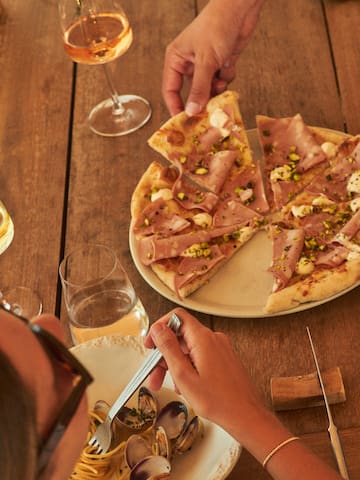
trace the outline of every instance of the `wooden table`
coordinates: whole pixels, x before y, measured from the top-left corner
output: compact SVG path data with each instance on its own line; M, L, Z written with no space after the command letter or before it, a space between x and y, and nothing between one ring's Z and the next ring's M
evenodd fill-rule
M130 197L136 182L151 160L159 157L147 147L146 139L169 117L161 96L162 63L165 47L206 2L184 2L180 0L150 2L123 2L134 28L135 40L129 52L117 62L115 68L120 92L141 94L150 100L153 110L151 121L142 129L128 136L115 138L103 138L90 133L85 119L92 106L108 95L101 67L74 66L63 50L58 24L56 0L41 2L36 7L24 0L3 0L4 10L0 19L0 197L6 204L14 220L16 233L12 246L0 258L1 288L20 283L39 290L46 311L61 313L61 294L58 277L58 265L65 252L81 241L102 242L118 249L151 319L155 319L175 305L155 293L137 272L129 252L128 238ZM254 128L256 113L279 117L301 113L307 123L340 130L355 134L360 132L360 39L358 27L360 23L360 3L356 0L267 0L258 28L250 44L238 62L238 76L232 87L241 93L240 104L246 128ZM333 301L308 311L270 318L236 319L198 315L205 324L229 334L268 404L270 404L270 377L309 373L315 370L304 326L309 325L318 347L319 361L324 369L337 365L341 367L347 396L346 402L333 407L334 419L339 429L351 478L360 478L360 385L358 380L360 331L360 292L359 287ZM326 431L328 422L323 407L279 413L280 418L330 464L334 463ZM264 479L269 477L248 454L244 453L229 478Z

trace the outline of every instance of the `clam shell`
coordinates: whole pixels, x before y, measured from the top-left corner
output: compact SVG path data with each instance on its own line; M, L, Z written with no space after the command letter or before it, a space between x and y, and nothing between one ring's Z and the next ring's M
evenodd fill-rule
M178 401L171 401L163 407L158 416L155 422L155 427L161 426L164 428L169 439L173 439L178 437L186 426L188 415L188 410L186 406L182 402Z
M130 474L130 480L155 480L169 477L171 469L171 465L167 459L161 456L149 456L140 461L132 470Z
M126 443L125 450L125 458L126 462L130 469L131 469L138 463L143 459L147 457L152 455L152 448L148 441L141 435L137 434L132 434L129 438Z
M174 453L182 454L183 453L190 449L202 430L202 424L198 416L194 416L186 427L176 440L174 447Z

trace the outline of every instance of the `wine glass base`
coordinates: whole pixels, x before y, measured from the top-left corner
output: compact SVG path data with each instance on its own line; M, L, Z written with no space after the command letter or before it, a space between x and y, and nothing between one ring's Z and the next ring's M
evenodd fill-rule
M110 98L100 103L94 107L89 116L88 121L90 129L95 133L102 136L119 136L128 134L139 129L150 119L152 111L149 102L145 99L136 95L120 95L118 98L123 108L122 111L117 112L114 106L113 100Z
M18 314L23 316L28 319L30 319L41 314L43 307L41 299L36 291L24 286L16 286L2 292L5 300L11 307L11 311Z

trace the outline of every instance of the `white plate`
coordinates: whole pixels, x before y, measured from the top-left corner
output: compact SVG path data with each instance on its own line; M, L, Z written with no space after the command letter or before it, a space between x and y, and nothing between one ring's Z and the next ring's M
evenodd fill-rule
M265 231L260 231L235 254L218 272L209 282L187 298L180 300L155 274L150 267L145 266L141 262L136 248L136 244L131 225L129 235L130 249L134 263L145 281L164 297L178 304L195 311L220 316L236 318L270 317L289 314L309 309L332 300L344 294L358 286L360 282L355 285L332 296L317 302L304 303L295 308L273 314L266 314L263 310L273 285L272 275L268 271L272 258L272 244ZM261 158L261 151L257 136L257 130L253 129L247 132L252 151L255 159Z
M141 341L132 337L115 336L111 337L102 337L73 347L72 351L94 377L94 382L88 389L90 407L94 405L97 400L102 399L111 404L117 397L144 360L149 351L143 347ZM195 443L191 450L180 456L176 457L172 462L171 480L222 480L227 477L235 465L240 455L241 448L237 442L221 428L203 419L204 429L204 436ZM173 385L169 374L165 381L165 387L155 394L160 403L163 404L175 398L180 398L173 391ZM133 398L134 406L137 398Z

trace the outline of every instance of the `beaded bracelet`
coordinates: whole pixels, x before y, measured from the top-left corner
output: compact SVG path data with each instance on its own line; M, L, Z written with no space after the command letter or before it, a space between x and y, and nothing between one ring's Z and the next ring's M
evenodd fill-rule
M295 436L293 436L284 441L277 446L267 455L262 464L263 468L265 468L267 464L274 454L278 452L280 449L286 445L291 442L299 439L299 437Z

